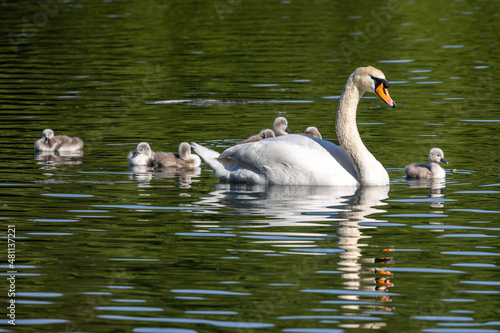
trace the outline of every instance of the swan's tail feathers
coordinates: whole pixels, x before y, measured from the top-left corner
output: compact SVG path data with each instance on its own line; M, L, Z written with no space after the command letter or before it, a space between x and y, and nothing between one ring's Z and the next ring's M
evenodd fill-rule
M216 176L220 179L226 181L229 179L230 173L218 158L221 155L217 152L193 142L191 145L197 155L198 154L214 171Z
M220 154L217 152L208 148L202 146L194 142L191 145L194 150L199 156L203 158L203 160L210 165L211 165L209 161L214 160L218 158Z

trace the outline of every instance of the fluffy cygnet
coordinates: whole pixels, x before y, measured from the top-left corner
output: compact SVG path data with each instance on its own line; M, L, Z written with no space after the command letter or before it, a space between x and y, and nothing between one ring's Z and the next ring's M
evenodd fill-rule
M273 130L269 129L264 129L258 134L252 136L248 138L237 143L238 144L248 143L251 142L256 142L265 139L273 137L275 137Z
M285 135L292 132L290 130L288 127L288 123L286 118L282 117L277 117L274 122L273 124L273 128L275 136L277 137L283 135Z
M76 151L83 150L84 142L78 137L73 137L73 138L63 135L54 136L54 131L50 129L45 129L42 134L42 138L35 142L34 149L38 151Z
M404 168L407 178L422 179L429 179L440 178L444 179L446 176L445 170L441 167L440 162L448 164L448 163L444 157L444 154L442 150L438 148L434 148L430 150L429 157L429 161L430 165L423 163L417 163L408 165Z
M322 136L319 131L316 127L308 127L303 134L307 136L310 136L315 138L322 139Z
M170 153L158 152L154 153L154 160L157 167L164 168L168 167L187 168L194 168L200 166L201 160L199 156L195 154L191 154L191 148L188 142L182 142L179 146L179 153Z
M140 166L155 167L156 165L153 156L154 152L151 149L148 143L144 142L138 143L138 145L136 150L129 153L128 156L129 166Z

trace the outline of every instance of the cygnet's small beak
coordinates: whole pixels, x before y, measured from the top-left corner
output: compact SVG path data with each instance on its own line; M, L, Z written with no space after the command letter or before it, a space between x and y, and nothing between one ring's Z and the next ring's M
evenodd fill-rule
M393 108L397 105L396 104L392 99L390 96L387 88L385 88L383 83L382 83L375 89L375 93L384 100L387 104Z
M290 134L291 132L291 130L287 127L285 130L286 132Z
M444 163L449 164L447 160L443 157L444 158L441 158L440 162Z
M49 139L46 135L44 138L44 141L47 143L49 143Z

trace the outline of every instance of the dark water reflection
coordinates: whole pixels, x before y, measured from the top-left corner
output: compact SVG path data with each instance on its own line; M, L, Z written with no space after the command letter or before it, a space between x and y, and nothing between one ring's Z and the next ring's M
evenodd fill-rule
M6 315L0 321L0 330L30 332L314 332L356 332L374 328L382 332L499 332L499 176L498 131L499 120L498 39L500 8L497 1L302 1L100 1L4 1L0 1L0 77L0 220L5 227L0 236L5 240L8 225L16 226L16 327L8 325ZM244 187L219 184L206 164L195 170L129 170L126 155L144 140L155 150L176 151L180 142L194 141L220 151L272 125L276 116L285 116L293 133L303 132L308 126L317 126L325 139L336 142L334 112L346 78L357 66L377 66L386 74L397 108L389 109L375 96L362 98L358 110L358 126L364 142L390 173L391 187L382 189L303 187ZM404 180L404 165L425 161L431 147L441 147L450 163L444 183L417 183ZM33 154L33 144L45 127L60 133L80 137L86 142L83 155ZM8 276L7 249L0 251L2 276ZM4 278L4 297L9 286Z

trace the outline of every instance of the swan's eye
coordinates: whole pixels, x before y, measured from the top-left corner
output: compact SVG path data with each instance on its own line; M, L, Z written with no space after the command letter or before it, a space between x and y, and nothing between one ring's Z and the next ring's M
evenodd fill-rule
M375 87L379 87L382 83L383 85L383 87L387 89L389 88L389 82L385 79L380 78L370 75L370 77L374 80L375 86Z

